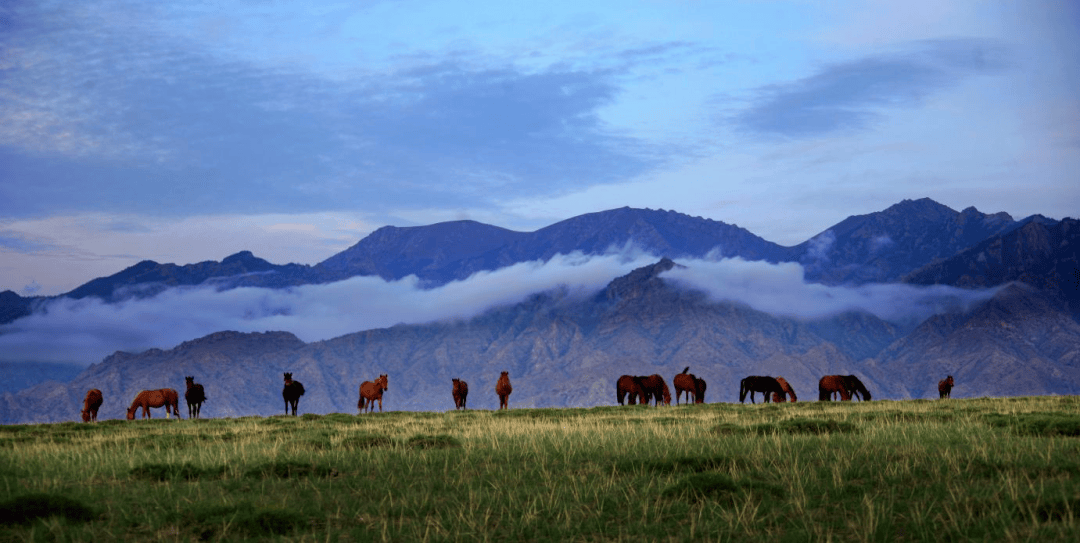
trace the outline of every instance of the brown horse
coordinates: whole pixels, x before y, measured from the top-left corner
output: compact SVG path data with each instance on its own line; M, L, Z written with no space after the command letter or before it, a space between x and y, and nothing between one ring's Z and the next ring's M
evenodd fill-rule
M954 379L950 374L946 379L939 381L938 385L939 395L939 399L951 398L951 390L954 385Z
M701 404L705 403L705 393L707 386L706 380L699 378L695 377L695 385L696 389L695 396L695 403Z
M828 375L823 377L819 381L819 401L832 401L832 397L833 393L839 393L842 401L851 401L851 395L848 389L843 376L835 375Z
M103 397L101 391L98 389L92 389L87 392L84 401L84 407L81 413L82 422L97 422L97 417L99 409L103 402Z
M648 404L651 399L655 399L655 405L659 406L662 398L664 405L670 405L670 392L666 382L659 374L653 374L646 377L640 378L640 383L644 396L644 403Z
M782 377L777 377L776 380L780 385L784 392L784 394L773 393L773 402L780 403L787 401L785 395L790 398L791 403L797 402L797 397L794 391L786 380Z
M845 386L853 398L857 398L861 401L871 401L871 395L862 382L854 375L847 375L843 377Z
M508 398L513 389L510 382L507 371L502 371L495 388L496 393L499 397L500 403L499 409L508 409Z
M134 420L136 411L141 407L144 420L151 417L149 409L152 408L165 407L168 419L174 412L179 421L180 418L178 403L179 395L174 389L168 388L153 390L143 390L137 395L127 411L126 420Z
M358 408L362 413L366 406L369 413L374 411L374 402L378 400L380 412L383 411L382 404L383 392L388 389L388 380L386 374L382 374L374 381L366 381L361 384L359 388L359 395Z
M676 391L676 399L677 405L679 405L681 396L685 391L687 403L691 401L692 394L696 403L697 389L696 376L688 373L689 367L686 367L682 373L676 375L673 379L673 384Z
M455 404L455 409L466 409L466 404L468 392L468 384L463 380L456 378L452 379L453 384L452 393Z
M292 373L285 372L284 375L284 386L282 391L282 395L285 402L285 414L289 415L290 404L292 408L292 415L296 415L299 398L306 392L301 382L292 380Z
M624 405L624 400L628 399L628 405L636 405L640 398L641 403L646 403L645 397L640 382L642 378L628 375L622 375L617 381L617 400L620 405Z
M741 380L740 385L740 403L744 403L747 394L748 392L752 403L756 403L754 399L754 392L762 392L764 397L763 402L769 403L771 394L778 394L782 396L786 393L777 380L770 376L749 376Z
M203 385L194 382L194 376L185 376L186 387L185 398L188 406L189 414L189 419L196 419L200 418L201 405L207 399Z

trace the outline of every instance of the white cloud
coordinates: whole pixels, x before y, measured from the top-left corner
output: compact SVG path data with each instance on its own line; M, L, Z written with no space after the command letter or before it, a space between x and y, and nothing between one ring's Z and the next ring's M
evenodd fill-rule
M247 332L285 330L310 343L364 330L419 323L471 318L493 308L517 303L534 293L565 287L574 296L587 296L599 290L615 278L659 259L630 245L601 256L559 255L546 262L525 262L430 289L422 289L414 275L391 283L376 277L355 277L332 284L303 286L289 289L241 288L219 292L210 287L171 289L149 299L134 299L111 305L92 298L80 300L59 299L32 315L0 327L0 360L93 363L118 350L137 352L150 348L170 348L182 342L226 329ZM718 261L696 260L679 261L686 267L673 269L664 276L677 283L707 292L715 300L736 301L775 315L812 319L854 310L867 311L889 321L922 320L936 312L966 308L991 296L994 290L970 291L947 287L921 287L897 284L832 287L803 282L803 268L796 263L775 264L727 259Z

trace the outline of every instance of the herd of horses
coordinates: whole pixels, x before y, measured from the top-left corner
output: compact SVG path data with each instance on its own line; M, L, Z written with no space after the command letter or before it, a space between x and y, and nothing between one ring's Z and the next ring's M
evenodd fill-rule
M658 373L647 376L621 375L616 382L616 397L618 404L670 405L671 395L666 382ZM765 403L797 402L796 393L783 377L750 376L740 380L739 401L743 404L747 396L755 404L755 393L761 392ZM819 380L819 401L831 401L838 396L841 401L850 401L854 398L869 402L873 396L855 375L826 375ZM144 390L137 394L127 411L127 420L134 420L137 409L142 408L142 418L150 418L150 408L165 407L167 419L173 414L180 418L178 392L170 388ZM685 403L704 403L706 381L690 373L687 366L682 372L674 376L673 381L676 392L676 406L685 392ZM357 409L360 413L373 412L376 400L382 413L383 394L388 388L388 376L382 373L376 380L360 383ZM285 414L296 416L299 399L305 392L304 386L293 378L292 373L285 372L282 394L285 404ZM185 398L191 420L200 418L201 405L207 398L203 385L194 382L194 376L186 376ZM84 422L96 422L99 409L104 400L100 389L91 389L86 394L81 417ZM499 410L508 409L508 399L513 390L507 371L502 371L495 387L499 400ZM452 393L456 409L466 409L468 383L459 378L452 378ZM954 380L951 375L938 382L939 399L950 398Z

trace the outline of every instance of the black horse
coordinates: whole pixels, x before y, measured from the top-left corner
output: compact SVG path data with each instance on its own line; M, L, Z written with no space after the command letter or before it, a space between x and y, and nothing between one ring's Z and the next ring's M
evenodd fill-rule
M186 386L185 399L187 403L189 411L189 419L196 419L200 418L201 406L203 402L207 399L203 385L194 382L194 376L185 376Z
M764 396L764 402L769 403L773 393L779 394L782 398L786 394L782 387L776 379L770 376L750 376L740 381L740 403L744 403L747 393L749 393L751 402L755 404L754 397L754 392L762 392Z
M853 399L857 398L861 401L870 401L872 397L870 393L862 382L854 375L848 375L844 376L840 376L843 380L845 387Z
M284 373L284 386L282 393L285 403L285 414L288 415L290 404L292 409L292 415L296 416L297 407L300 396L304 395L305 390L301 382L292 380L292 373Z

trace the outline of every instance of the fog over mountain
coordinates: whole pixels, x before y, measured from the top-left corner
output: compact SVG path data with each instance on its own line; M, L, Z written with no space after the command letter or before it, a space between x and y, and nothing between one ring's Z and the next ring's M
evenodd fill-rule
M877 398L927 397L936 374L951 371L958 380L956 395L1074 393L1080 389L1079 326L1080 273L1076 221L987 215L970 208L960 213L927 199L901 202L883 211L850 218L797 247L781 248L734 226L666 211L622 209L580 216L532 233L512 232L466 220L423 227L381 229L344 252L315 266L270 264L245 251L218 262L179 265L144 262L55 298L27 298L0 292L0 362L24 377L32 366L64 383L43 383L21 392L6 387L0 409L1 421L69 420L86 387L108 387L113 397L126 398L140 387L182 386L182 375L198 374L218 381L216 416L274 413L281 370L320 376L308 385L310 410L347 411L361 376L389 372L397 395L393 409L441 409L439 398L444 379L471 376L482 386L502 366L521 378L547 378L561 393L544 398L538 382L522 381L517 398L529 405L591 405L611 402L614 373L678 372L684 367L723 384L713 399L731 402L731 383L750 373L785 375L808 400L822 371L854 373L875 386ZM253 377L269 392L250 413L228 396ZM26 405L33 396L63 399L56 407ZM1031 349L1032 336L1046 339Z

